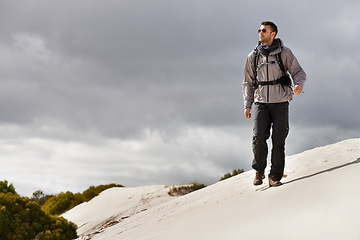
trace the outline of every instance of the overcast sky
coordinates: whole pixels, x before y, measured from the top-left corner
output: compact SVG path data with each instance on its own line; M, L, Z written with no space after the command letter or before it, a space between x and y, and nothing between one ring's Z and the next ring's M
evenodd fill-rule
M360 136L359 88L360 47L358 43L360 24L360 2L356 0L330 1L300 1L184 0L10 0L0 0L0 180L9 180L21 195L31 196L32 192L40 189L47 193L66 191L80 192L92 185L115 183L131 186L159 184L183 184L195 181L211 185L226 173L238 168L250 169L252 160L251 143L253 121L243 117L242 85L244 63L249 52L256 46L258 39L257 30L263 20L273 20L279 27L278 37L292 50L307 74L308 79L303 94L294 98L290 105L291 123L286 148L287 156L316 147Z

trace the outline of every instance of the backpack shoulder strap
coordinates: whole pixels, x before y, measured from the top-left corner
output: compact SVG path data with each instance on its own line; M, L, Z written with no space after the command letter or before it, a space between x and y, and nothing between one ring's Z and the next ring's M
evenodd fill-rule
M283 76L279 79L278 79L280 84L282 85L282 86L284 90L284 86L290 86L291 89L291 79L284 66L281 56L281 52L276 55L277 57L277 61L278 59L279 66L283 73Z
M257 74L258 66L257 68L258 64L258 60L260 55L260 53L256 47L254 50L255 53L253 65L254 73L254 78L253 85L254 89L257 89L258 87Z
M253 64L254 70L254 74L256 80L257 75L257 71L258 61L260 54L260 53L257 48L254 49L255 55Z
M287 71L285 69L281 56L281 52L276 55L277 56L277 60L279 64L280 69L281 69L285 77L286 74L287 76Z

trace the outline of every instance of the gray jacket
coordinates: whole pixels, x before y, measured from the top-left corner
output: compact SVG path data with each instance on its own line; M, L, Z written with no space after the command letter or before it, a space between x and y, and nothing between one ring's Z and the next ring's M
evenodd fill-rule
M270 63L277 61L276 54L281 53L281 57L286 71L290 73L294 85L300 85L303 89L306 79L306 74L289 48L283 46L283 42L279 39L281 43L279 47L270 52L268 56L261 53L258 59L258 66L257 79L259 82L264 81L272 81L280 78L283 74L278 63ZM273 85L259 85L256 90L253 86L255 75L254 73L255 49L248 56L246 62L244 71L243 88L244 108L250 108L254 102L267 103L278 103L292 100L292 95L293 95L291 87L284 87L279 84Z

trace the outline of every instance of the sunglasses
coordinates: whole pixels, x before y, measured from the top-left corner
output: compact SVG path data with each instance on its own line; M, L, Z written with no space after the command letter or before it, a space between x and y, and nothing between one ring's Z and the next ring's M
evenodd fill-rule
M264 29L260 29L259 28L258 33L263 32L264 33L268 31L272 32L270 30Z

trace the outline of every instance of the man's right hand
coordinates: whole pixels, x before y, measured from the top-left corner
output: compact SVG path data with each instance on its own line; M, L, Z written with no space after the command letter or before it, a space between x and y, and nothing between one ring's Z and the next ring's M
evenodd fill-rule
M250 114L251 109L249 108L245 108L244 114L246 118L251 118L251 112Z

